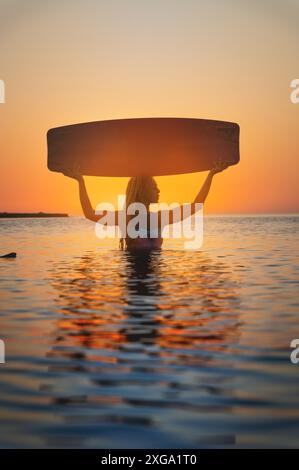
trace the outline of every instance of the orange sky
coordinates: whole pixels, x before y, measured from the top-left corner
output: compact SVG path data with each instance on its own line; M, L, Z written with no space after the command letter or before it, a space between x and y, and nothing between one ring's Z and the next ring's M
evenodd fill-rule
M191 117L232 121L241 124L240 142L241 160L239 164L216 176L206 206L206 212L299 212L298 184L299 106L290 102L290 82L299 76L298 52L299 32L297 25L299 14L298 3L293 0L284 1L272 0L244 2L225 0L214 1L180 0L85 0L35 1L0 0L0 79L4 80L6 89L6 104L0 104L0 211L56 211L80 214L76 183L59 174L48 172L46 165L46 133L49 128L80 122L135 117ZM205 173L157 178L161 191L161 201L189 202L195 197ZM93 205L103 200L115 202L117 194L124 192L127 179L105 178L86 178Z

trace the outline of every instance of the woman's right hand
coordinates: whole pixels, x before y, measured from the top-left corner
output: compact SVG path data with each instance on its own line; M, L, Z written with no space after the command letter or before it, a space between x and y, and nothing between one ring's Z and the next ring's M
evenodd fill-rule
M74 165L72 168L65 170L63 170L63 174L68 177L72 178L78 181L82 180L83 178L82 174L80 173L80 169L78 165Z

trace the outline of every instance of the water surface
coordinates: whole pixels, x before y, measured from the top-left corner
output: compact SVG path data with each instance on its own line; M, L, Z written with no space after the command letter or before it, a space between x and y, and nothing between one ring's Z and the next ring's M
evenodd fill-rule
M166 244L163 250L144 257L130 255L96 238L93 224L81 218L55 219L12 219L0 221L1 252L18 251L16 260L0 260L0 337L6 343L6 364L0 364L0 447L152 448L201 447L299 447L299 366L290 362L290 341L299 336L299 271L298 238L299 216L219 217L205 217L204 244L196 253Z

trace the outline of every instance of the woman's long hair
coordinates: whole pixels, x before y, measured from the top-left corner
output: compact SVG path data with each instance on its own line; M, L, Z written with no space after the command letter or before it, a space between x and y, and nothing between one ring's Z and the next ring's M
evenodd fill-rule
M153 186L156 182L152 176L135 176L130 178L126 189L126 193L125 210L127 215L127 209L131 203L142 203L146 205L149 204L151 197ZM127 238L122 237L120 240L120 248L124 250L125 242L127 246ZM128 223L129 219L133 217L126 215L126 224Z

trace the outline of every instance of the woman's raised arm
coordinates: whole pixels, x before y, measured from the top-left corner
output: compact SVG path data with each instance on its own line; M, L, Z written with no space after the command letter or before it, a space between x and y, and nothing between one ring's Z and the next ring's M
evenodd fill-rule
M68 170L63 172L64 175L74 179L78 181L79 187L79 194L81 206L85 217L90 220L96 222L101 222L101 218L105 215L107 215L107 211L101 215L96 214L91 204L86 188L85 182L83 176L77 171ZM118 220L118 211L115 211L113 214L112 220L116 222L112 224L117 226ZM107 224L107 218L106 217L102 223ZM108 219L109 221L109 216Z
M214 175L217 173L221 172L229 166L229 162L225 161L223 162L215 162L214 168L210 170L200 190L194 200L191 204L191 210L184 213L183 209L184 205L182 205L174 209L169 211L168 217L169 221L166 225L175 223L180 221L192 215L196 212L196 204L204 203L209 193ZM163 214L164 211L159 211L158 219L159 221L159 227L162 227L163 223L163 220L167 220L166 214Z

